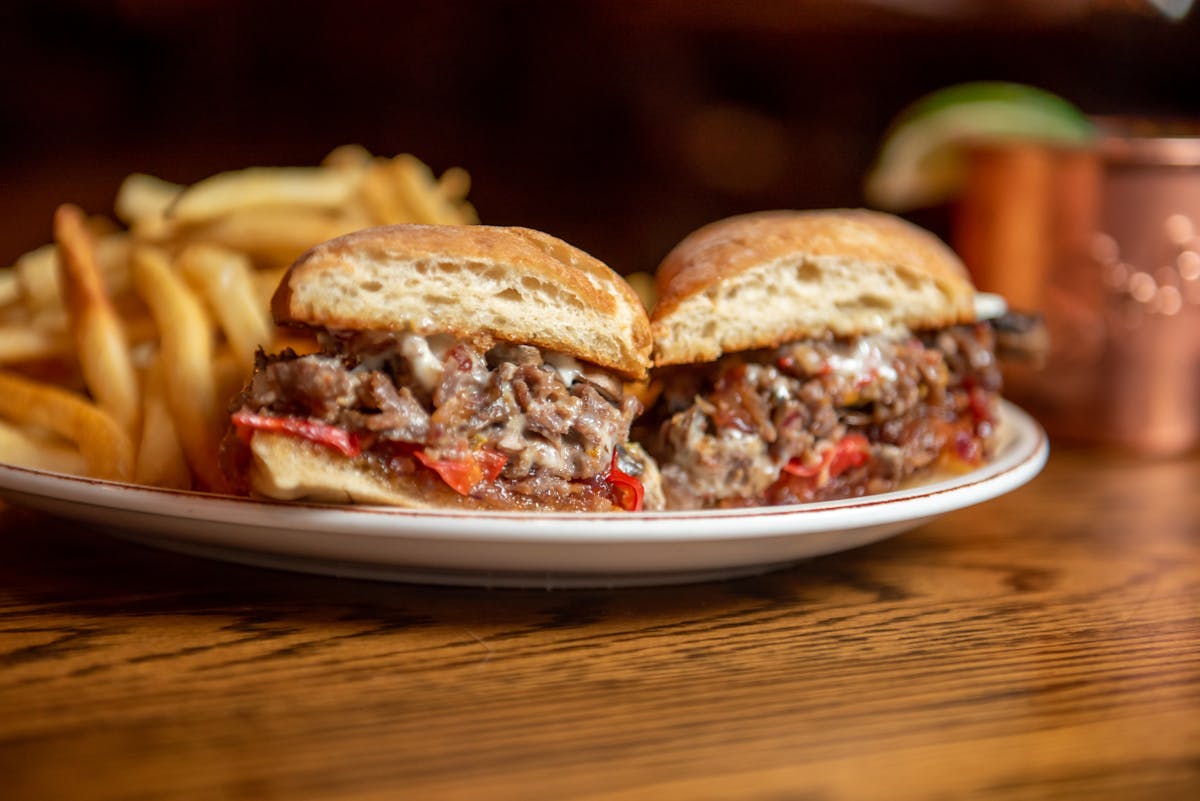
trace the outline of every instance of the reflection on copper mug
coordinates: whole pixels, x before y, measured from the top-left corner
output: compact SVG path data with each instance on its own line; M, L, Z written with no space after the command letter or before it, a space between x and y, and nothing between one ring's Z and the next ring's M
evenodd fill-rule
M978 146L969 155L968 182L956 210L952 237L980 289L1003 294L1013 307L1044 313L1052 344L1045 367L1038 369L1017 365L1006 368L1007 395L1031 410L1056 437L1121 445L1152 454L1176 454L1200 444L1200 126L1098 118L1098 144L1085 148L1012 143Z

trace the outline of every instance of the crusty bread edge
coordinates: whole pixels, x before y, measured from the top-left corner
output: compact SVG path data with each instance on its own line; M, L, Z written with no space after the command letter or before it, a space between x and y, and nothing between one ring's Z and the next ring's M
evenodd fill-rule
M470 341L505 341L557 351L610 370L628 379L643 379L648 373L652 343L648 317L635 290L618 274L598 259L556 237L529 228L485 226L441 226L405 224L364 229L317 245L299 257L285 274L271 300L272 314L278 324L360 330L414 331L423 334L444 333ZM434 260L465 265L465 269L505 273L511 284L508 290L530 306L514 324L491 328L484 325L478 308L463 308L455 320L422 313L397 316L395 308L376 308L371 321L299 300L303 282L319 282L335 277L342 264L348 268L357 259ZM523 282L533 285L556 284L579 304L574 326L547 326L540 323L546 307L525 297L529 293ZM606 347L588 346L590 342L606 342Z
M964 265L953 251L930 232L890 214L859 209L834 209L809 211L768 211L735 216L706 225L684 238L664 259L655 275L659 297L649 316L655 342L653 356L655 366L711 361L725 352L770 347L800 338L831 334L846 337L885 331L902 325L911 329L940 327L974 320L974 288ZM753 317L755 309L737 309L753 322L748 335L721 324L722 294L740 281L788 281L797 270L809 267L817 271L829 269L860 271L865 286L877 279L932 283L942 296L932 307L889 315L860 314L856 320L835 308L834 299L817 299L776 322Z

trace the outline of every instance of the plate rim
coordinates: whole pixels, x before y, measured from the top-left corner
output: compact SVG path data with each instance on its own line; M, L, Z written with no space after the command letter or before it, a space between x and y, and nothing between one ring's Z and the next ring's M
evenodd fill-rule
M285 502L147 486L69 475L0 463L0 497L30 496L125 513L177 518L200 516L213 523L271 529L290 528L312 533L333 529L361 536L409 536L424 529L427 536L494 541L533 542L637 542L651 536L659 543L803 533L824 530L833 519L839 528L889 523L913 517L910 501L925 501L929 507L918 516L931 517L998 497L1032 480L1047 462L1049 439L1038 422L1010 401L1001 400L1002 418L1014 431L997 458L976 470L904 489L849 499L808 504L732 509L612 513L429 509ZM708 523L739 523L739 532L706 530ZM563 532L563 523L587 524L577 530ZM983 497L975 497L981 484L990 487Z

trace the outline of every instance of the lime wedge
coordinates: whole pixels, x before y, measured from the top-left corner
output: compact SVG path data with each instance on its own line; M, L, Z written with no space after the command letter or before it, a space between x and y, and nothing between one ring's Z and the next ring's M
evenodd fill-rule
M1086 143L1094 136L1093 124L1076 106L1054 94L1022 84L1003 82L975 82L951 86L926 95L905 108L888 127L874 167L867 176L865 188L867 203L882 209L901 211L936 204L952 197L961 185L964 169L963 146L966 142L1018 139L1064 143Z

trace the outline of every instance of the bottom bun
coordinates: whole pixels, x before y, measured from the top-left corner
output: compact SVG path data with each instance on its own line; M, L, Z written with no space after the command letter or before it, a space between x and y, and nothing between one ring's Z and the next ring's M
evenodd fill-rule
M255 431L249 443L250 461L246 475L252 494L279 500L307 500L319 502L386 505L414 509L463 509L580 511L570 500L543 499L539 500L510 495L514 503L507 505L462 495L453 490L432 471L420 470L410 474L388 475L367 459L347 458L330 449L307 440L279 433ZM645 463L645 509L661 509L663 505L661 478L654 463L637 444L624 446Z
M456 493L435 476L424 471L404 476L387 476L367 460L346 458L325 447L303 439L282 434L258 431L254 433L250 443L252 459L247 475L251 491L258 495L281 500L307 500L336 503L377 504L419 509L450 508L487 508L483 503Z

